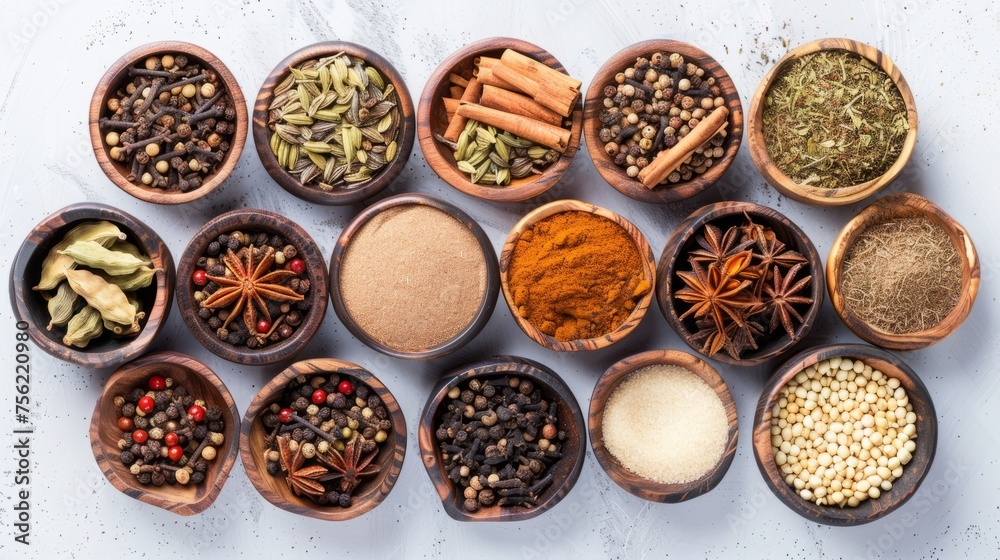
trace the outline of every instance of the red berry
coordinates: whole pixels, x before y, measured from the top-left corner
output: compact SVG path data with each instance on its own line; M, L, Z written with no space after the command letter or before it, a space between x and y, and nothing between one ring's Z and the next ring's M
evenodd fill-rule
M153 376L149 379L148 384L149 389L156 391L163 390L165 387L165 380L163 377L156 375L158 376Z
M298 275L304 273L306 268L305 264L303 260L299 258L295 258L288 263L288 268L293 272Z
M164 435L164 442L168 447L177 446L179 441L179 438L176 433L170 432Z
M183 449L179 446L175 445L168 448L168 456L171 461L176 462L180 460L183 456Z
M338 387L338 391L346 396L351 395L354 391L354 385L348 380L344 380L339 383Z
M320 405L325 403L327 395L326 391L321 389L317 389L312 393L311 398L312 402L317 405Z
M144 443L148 440L148 435L146 431L141 429L137 429L132 434L134 442L140 444Z
M271 323L265 319L260 319L256 324L256 329L258 333L264 334L270 331L271 327Z
M145 413L149 413L153 410L155 406L155 402L153 398L148 396L143 396L145 397L140 398L137 405L138 409Z
M206 412L204 408L197 405L193 405L187 410L187 414L191 416L195 422L201 422L205 417Z
M208 282L208 278L205 270L199 269L194 271L192 275L192 281L195 285L202 286L206 285Z
M134 425L132 419L123 416L119 418L117 422L117 426L121 431L126 432L132 429Z
M278 418L281 423L287 423L291 421L293 412L292 408L282 408L278 414Z

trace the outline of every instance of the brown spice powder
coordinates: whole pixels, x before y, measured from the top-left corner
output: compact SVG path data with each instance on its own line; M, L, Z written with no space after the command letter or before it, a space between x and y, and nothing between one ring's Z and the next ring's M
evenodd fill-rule
M421 351L438 346L454 338L472 322L483 301L486 292L487 272L485 256L475 236L458 220L436 208L415 204L390 208L372 218L358 230L345 251L339 277L340 289L347 311L360 328L381 344L403 352Z

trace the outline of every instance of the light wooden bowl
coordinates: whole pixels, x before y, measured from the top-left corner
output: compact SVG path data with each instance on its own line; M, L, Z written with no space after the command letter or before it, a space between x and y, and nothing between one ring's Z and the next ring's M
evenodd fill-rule
M310 45L292 53L278 64L268 76L258 93L255 101L253 115L253 137L257 153L266 171L281 187L298 198L321 205L349 205L361 202L376 195L396 179L406 165L413 147L415 124L413 103L403 78L388 60L371 50L353 43L341 41L328 41ZM327 192L316 187L303 185L298 179L280 166L270 147L270 131L267 126L269 107L274 97L273 91L289 73L288 68L310 60L334 55L341 52L363 60L378 70L395 88L399 99L400 123L397 154L395 160L384 167L368 182Z
M163 41L140 46L127 53L112 65L98 83L91 101L89 115L89 128L92 146L100 167L112 182L127 193L141 200L158 204L178 204L201 198L216 189L232 172L240 158L248 132L248 118L245 99L238 83L230 71L216 56L199 46L179 41ZM218 74L225 87L236 113L236 131L230 142L230 146L217 170L204 178L202 186L186 192L170 191L128 181L127 176L130 170L126 164L110 159L99 125L100 118L107 113L107 102L117 89L129 80L128 68L140 64L146 57L182 53Z
M434 139L433 133L444 134L448 124L446 110L441 99L448 94L450 74L468 72L474 67L474 59L481 56L499 57L508 47L564 73L566 69L551 53L537 46L522 40L503 37L496 37L474 42L458 50L442 62L427 81L419 102L417 122L417 134L420 146L426 160L437 175L453 187L466 194L489 201L505 203L519 202L534 198L550 189L562 179L579 147L583 118L582 101L572 113L571 139L569 146L557 162L548 166L542 174L512 180L507 187L491 187L472 183L467 175L458 170L452 149Z
M174 263L167 245L150 227L129 214L107 205L95 203L76 203L54 213L35 226L23 243L14 258L10 278L10 300L18 321L25 323L27 332L35 345L56 358L94 368L113 367L139 356L147 349L169 316L174 286ZM106 334L90 342L86 348L70 347L62 344L65 327L55 327L50 331L45 329L50 319L47 309L47 302L40 292L31 289L40 280L42 262L52 247L57 244L70 229L83 221L106 220L117 225L128 236L128 240L149 255L154 267L163 269L155 274L154 283L138 291L147 317L140 322L143 330L135 337L117 338Z
M406 449L406 426L402 411L392 394L373 374L353 363L329 358L317 358L294 363L275 377L254 397L245 414L240 435L241 458L246 473L256 490L269 502L282 509L297 514L329 521L345 521L359 516L375 508L389 495L400 473ZM294 495L287 485L283 476L272 476L267 473L264 456L266 429L256 417L279 398L287 384L298 376L325 376L332 373L346 375L361 381L379 396L386 408L393 426L390 436L383 445L375 461L380 467L380 472L374 477L363 480L353 494L352 505L346 508L335 506L321 506L307 498Z
M915 372L897 357L881 349L859 344L837 344L807 349L793 357L777 369L765 386L759 401L754 418L753 445L755 458L762 476L772 491L784 504L808 520L828 525L843 526L861 525L878 519L899 508L912 497L929 471L935 455L937 439L937 420L934 405L926 388ZM876 499L868 499L855 508L846 507L822 506L805 500L786 484L780 470L774 462L771 435L772 412L782 389L798 372L821 361L837 356L860 360L890 377L898 378L917 417L916 449L909 464L905 465L902 477L893 482L892 489Z
M790 51L767 73L755 92L748 117L748 144L753 161L764 178L779 192L795 200L808 204L827 206L837 206L855 203L876 193L895 179L900 173L913 153L918 129L918 122L915 100L907 82L893 62L883 53L870 45L843 38L828 38L809 42ZM884 71L894 82L903 98L906 107L909 129L901 152L895 163L880 177L860 184L830 189L798 184L776 167L770 156L764 141L762 129L764 100L768 91L781 72L793 61L806 55L825 50L838 50L851 52L866 58Z
M89 433L93 454L102 473L115 488L130 497L184 516L197 514L210 507L218 496L236 459L240 429L240 416L228 389L210 368L192 357L178 352L155 352L123 365L109 379L93 412ZM114 397L127 394L137 387L145 387L145 383L153 374L173 378L176 384L187 388L191 395L204 400L209 407L219 407L222 411L225 424L225 440L214 460L209 462L205 480L200 484L154 486L140 484L120 460L117 444L123 433L116 426L119 415L114 404Z
M872 344L886 348L900 350L914 350L934 344L946 337L960 326L972 309L980 285L980 266L978 256L968 232L957 222L939 207L922 196L909 193L900 193L882 198L864 209L843 228L832 246L827 263L826 275L830 297L835 310L847 326L861 338ZM962 259L962 289L957 305L939 324L927 329L911 333L897 334L886 332L867 323L847 306L842 289L842 271L844 258L859 236L870 227L895 219L916 217L926 219L944 229L950 237Z
M709 359L737 366L754 366L786 354L809 333L822 306L825 290L822 262L816 249L803 230L782 214L768 207L747 202L720 202L705 206L697 210L681 223L667 241L658 265L656 290L658 305L665 318L680 338L692 348L700 353L701 345L694 341L695 330L691 319L679 320L684 311L679 309L674 297L675 291L683 287L683 282L675 275L678 269L688 270L689 265L685 256L689 250L696 246L696 236L706 224L723 225L722 230L743 220L745 213L757 222L772 228L780 240L807 259L809 273L812 277L809 288L809 296L814 302L803 316L803 321L796 330L796 336L794 340L781 330L778 337L772 336L755 351L745 352L740 360L735 360L724 351L718 352Z
M476 522L519 521L531 519L551 509L569 493L581 473L585 455L585 426L580 407L569 387L553 370L532 360L514 356L495 356L488 359L472 363L444 374L435 385L422 412L418 434L420 450L425 468L441 499L444 510L452 518L459 521ZM560 427L568 435L562 446L563 457L546 471L553 475L553 483L539 496L539 505L533 508L491 506L479 508L476 512L469 512L463 507L465 497L447 477L441 460L435 431L442 407L451 388L475 378L485 379L502 377L512 375L532 380L545 395L558 401L558 416Z
M600 465L614 482L630 493L646 500L665 503L676 503L690 500L708 492L719 484L731 465L736 449L738 433L738 417L733 399L727 385L714 368L700 358L685 352L669 350L652 350L628 357L612 365L599 379L591 398L588 423L591 446ZM716 392L725 409L729 424L729 434L724 452L714 467L699 479L687 483L673 484L660 483L644 478L629 471L609 452L604 443L603 426L604 411L608 400L616 388L636 371L651 365L676 365L687 369L703 380Z
M519 314L511 291L509 287L507 274L513 255L514 249L521 235L539 221L559 213L575 211L590 213L611 220L623 228L634 241L642 260L643 275L653 288L656 284L656 266L652 251L646 239L636 226L618 214L585 202L574 200L558 200L539 207L525 215L514 227L509 234L503 247L500 259L500 281L503 294L511 313L521 330L530 338L543 347L557 351L576 351L595 350L607 347L621 340L635 329L645 315L652 298L652 288L639 300L628 318L617 329L600 337L570 341L560 341L542 332Z
M500 285L496 254L490 240L479 224L458 207L439 199L416 193L408 193L390 197L368 207L354 218L343 230L335 246L331 259L329 277L330 286L329 290L334 309L344 326L357 338L366 345L385 354L396 358L422 360L440 357L460 349L477 336L492 316ZM476 239L484 255L486 266L486 286L483 300L473 319L463 330L450 340L436 346L415 351L405 351L385 345L367 333L349 313L340 286L340 276L343 259L349 245L359 230L375 216L389 209L413 205L423 205L440 210L459 221Z
M258 209L236 209L213 218L195 233L181 257L178 272L177 304L182 318L195 339L211 352L224 359L244 365L261 365L275 363L294 356L308 343L317 332L326 312L327 285L326 264L316 243L306 231L290 219L272 212ZM194 299L195 290L191 280L197 259L204 254L209 243L220 235L239 230L246 230L280 234L299 251L297 257L304 260L311 288L305 297L312 299L312 305L300 324L289 339L257 349L234 346L218 339L214 331L196 315L200 306Z
M739 94L730 76L714 58L695 46L675 40L650 40L631 45L612 56L596 73L587 90L584 117L584 132L588 153L601 176L614 188L629 198L650 203L671 203L686 199L707 189L722 177L734 160L742 142L744 118ZM715 77L730 112L728 134L724 143L725 155L704 173L684 182L661 186L651 190L635 178L628 177L624 169L616 165L613 160L604 150L598 135L602 125L597 116L603 111L604 87L613 84L616 74L633 65L638 57L647 57L655 52L678 53L687 61L705 70L706 76Z

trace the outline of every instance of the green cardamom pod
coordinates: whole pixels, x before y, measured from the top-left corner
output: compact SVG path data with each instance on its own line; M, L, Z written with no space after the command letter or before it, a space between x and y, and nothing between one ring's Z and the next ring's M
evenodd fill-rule
M107 221L87 221L73 228L51 249L43 261L41 268L41 277L38 285L32 289L37 290L50 290L56 288L60 282L66 278L65 269L76 267L73 258L59 252L78 241L94 241L105 247L112 245L116 241L126 239L126 235L120 231L116 225Z
M124 252L142 260L147 264L151 264L151 259L140 249L135 245L126 241L117 241L109 247L111 251Z
M120 275L133 273L140 268L148 265L148 261L130 254L111 250L94 241L79 241L60 251L60 254L70 256L76 264L92 268L100 269L112 275Z
M145 318L145 314L142 310L142 304L134 292L130 292L125 295L135 311L135 318L131 325L124 325L111 322L106 319L103 320L104 326L106 330L110 330L114 335L123 337L137 335L141 330L140 321Z
M70 319L67 325L67 332L63 339L63 343L68 346L75 346L81 348L86 347L90 341L101 335L103 331L103 325L101 313L93 307L88 305L83 308Z
M102 317L116 323L130 325L135 319L135 310L128 300L122 289L115 285L107 282L95 274L86 270L75 270L71 269L66 272L67 280L74 291L85 299L89 305L98 310Z
M79 297L70 286L68 282L62 281L58 287L55 296L50 299L47 304L47 308L50 315L50 322L46 328L47 330L51 330L53 326L63 326L71 319Z
M97 271L96 274L109 283L117 286L126 292L134 291L143 288L148 287L152 282L156 272L161 271L161 268L143 267L129 274L113 276L102 271Z

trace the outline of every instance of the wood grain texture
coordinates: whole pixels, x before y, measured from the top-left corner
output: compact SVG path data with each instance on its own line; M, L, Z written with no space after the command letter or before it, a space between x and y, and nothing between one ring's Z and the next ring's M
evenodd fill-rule
M542 364L525 358L502 355L472 363L443 374L432 390L422 413L418 433L419 445L424 466L440 497L445 511L454 520L472 522L498 522L521 521L533 518L551 509L568 494L575 484L581 472L585 455L585 427L580 407L572 392L558 374ZM490 506L470 513L463 507L464 497L461 492L447 477L440 457L439 444L435 435L435 427L442 414L442 406L451 388L474 379L488 379L515 375L524 379L530 379L543 391L543 395L558 402L559 429L568 435L562 446L563 457L545 472L553 474L553 483L539 496L539 505L533 508Z
M208 222L193 235L180 259L178 269L179 285L177 291L177 303L181 316L194 338L206 348L218 356L230 361L246 365L261 365L274 363L294 356L308 343L317 332L326 312L327 287L326 264L316 243L306 231L290 219L275 213L259 209L238 209L220 215ZM235 231L260 232L283 235L288 243L294 245L298 252L297 257L303 259L306 265L306 273L311 285L306 297L312 299L312 305L290 338L256 349L235 346L218 339L213 329L209 328L196 314L200 306L194 299L195 287L191 280L197 259L205 253L209 243L222 234Z
M348 205L361 202L376 195L396 179L406 165L413 146L415 130L414 108L412 99L402 77L392 64L377 53L360 45L342 41L327 41L310 45L292 53L278 64L269 74L257 95L253 113L253 137L257 153L266 171L281 187L298 198L321 205ZM273 90L289 73L288 68L312 60L337 54L342 53L361 59L378 70L396 89L399 100L399 108L402 120L399 128L397 156L368 182L336 189L326 192L316 187L303 185L299 180L279 165L276 157L270 150L270 131L267 126L269 107L274 97Z
M418 126L417 135L424 157L435 173L454 188L466 194L492 202L509 203L524 201L538 196L556 185L565 174L579 148L583 118L583 106L581 101L571 115L571 139L569 145L558 161L546 168L543 174L513 180L505 187L491 187L472 183L467 175L458 170L454 155L450 148L434 139L433 133L444 134L448 123L447 114L442 98L450 96L450 75L471 73L476 57L488 57L499 58L506 49L512 49L566 74L566 69L551 53L526 41L503 37L495 37L474 42L453 53L440 64L428 80L420 97L417 120Z
M331 258L329 277L330 286L329 290L334 309L341 321L353 335L366 345L385 354L396 358L422 360L444 356L461 348L477 336L492 316L500 286L499 271L496 254L488 237L480 225L460 208L437 198L415 193L409 193L390 197L368 207L354 218L344 229L338 239ZM413 205L423 205L443 211L458 221L474 236L482 251L486 267L486 286L483 299L472 321L453 338L437 346L416 351L404 351L384 344L368 334L349 313L340 286L341 265L348 246L356 234L370 219L389 209Z
M128 496L183 516L195 515L210 507L221 491L236 460L240 430L240 416L228 389L210 368L192 357L178 352L155 352L123 365L109 379L93 412L89 433L93 454L102 473L115 488ZM176 386L183 386L194 396L205 401L208 407L219 407L222 411L225 424L224 443L217 448L217 457L210 462L202 484L172 485L166 484L160 487L140 484L121 461L117 443L123 434L117 427L118 412L113 401L116 396L125 395L137 387L145 389L148 378L154 375L173 378Z
M720 483L731 465L736 450L738 434L738 417L734 401L726 383L712 366L695 356L685 352L670 350L652 350L628 357L612 365L598 380L591 398L588 421L588 428L591 446L600 465L614 482L631 494L650 501L666 503L678 503L695 498L710 491ZM627 470L605 447L603 431L603 417L608 400L618 386L638 370L653 365L676 365L691 371L709 385L723 403L729 426L727 442L723 453L714 467L701 477L688 483L666 484L649 480Z
M584 116L584 132L588 153L601 176L615 189L630 198L644 202L666 204L686 199L707 189L722 177L735 159L742 142L744 118L739 94L730 76L714 58L697 47L680 41L658 39L633 44L615 54L597 71L586 93ZM714 77L730 112L728 134L724 143L725 155L703 174L695 176L690 180L649 189L637 179L628 177L624 169L614 164L613 158L606 153L598 135L602 125L597 116L603 111L604 87L615 84L615 75L632 66L638 57L648 57L655 52L660 52L667 56L671 53L677 53L683 56L686 62L693 63L704 70L707 77Z
M801 516L818 523L839 526L861 525L878 519L901 507L915 492L928 473L936 452L937 438L937 421L935 408L926 388L915 372L896 356L878 348L859 344L835 344L807 349L791 358L776 370L764 388L754 416L753 446L755 459L762 476L774 494L786 505ZM883 492L878 499L868 499L855 508L821 506L800 497L793 488L788 486L774 461L771 439L771 425L772 413L783 387L799 372L821 361L840 356L861 361L891 377L899 378L917 417L916 449L911 462L904 466L903 475L894 482L891 491Z
M831 247L826 269L827 283L832 304L844 323L861 338L872 344L886 348L900 350L915 350L934 344L945 338L961 325L970 313L979 290L981 273L977 252L967 231L939 207L924 197L909 193L900 193L882 198L864 209L844 227ZM867 323L847 306L844 296L841 276L844 260L851 246L869 228L892 220L905 218L923 218L941 227L948 235L962 260L962 290L957 304L940 323L930 328L908 334L895 334L881 330Z
M652 298L653 290L649 290L637 303L631 314L617 329L600 337L571 341L560 341L544 333L519 314L511 291L508 284L508 271L516 244L523 233L539 221L559 213L575 211L590 213L610 220L621 226L634 241L642 262L642 273L651 286L655 286L657 271L652 251L645 237L634 224L615 213L588 203L576 200L558 200L539 207L525 215L514 227L509 234L503 247L500 258L500 280L502 292L513 317L522 331L538 344L551 350L560 351L584 351L604 348L621 340L635 329L645 315Z
M138 199L157 204L179 204L205 196L218 187L230 174L239 160L248 134L249 120L242 91L235 77L215 55L196 45L179 41L160 41L140 46L125 54L110 67L98 83L91 101L89 113L89 128L92 147L100 167L111 181L120 188ZM102 116L110 116L107 106L108 99L115 95L115 91L129 81L128 68L136 65L141 66L146 57L182 53L190 59L217 73L225 86L227 95L236 111L236 131L230 141L230 149L215 172L205 176L202 186L187 192L172 191L130 182L126 178L131 170L127 164L110 159L98 122Z
M812 275L808 295L814 302L803 315L803 322L797 327L794 339L782 331L778 337L770 336L757 350L744 352L739 360L735 360L724 351L717 352L711 359L732 365L743 366L754 366L787 353L809 333L821 308L826 290L822 262L816 249L803 230L782 214L768 207L748 202L721 202L705 206L697 210L681 223L667 241L658 266L656 292L658 305L666 320L683 341L700 353L701 345L692 340L696 332L692 319L679 320L686 308L680 308L674 297L675 291L685 286L675 273L679 270L688 270L690 266L687 259L688 252L696 247L696 237L707 223L713 224L725 231L730 225L739 225L745 221L744 213L758 223L773 229L777 236L789 249L797 251L809 261L808 269L799 276Z
M799 202L823 206L837 206L855 203L874 194L893 181L900 173L913 153L918 129L917 111L914 97L904 77L889 57L872 46L852 40L839 38L827 38L810 42L791 50L775 64L760 83L752 99L748 122L748 145L752 159L763 177L779 192ZM880 177L860 184L833 189L797 184L776 166L768 153L763 136L763 104L768 91L779 75L793 61L806 55L825 50L836 50L852 52L866 58L883 70L895 83L904 101L909 127L901 152L895 163Z
M329 521L345 521L359 516L375 508L388 496L400 474L406 449L407 433L403 414L396 399L380 380L367 370L353 363L329 358L317 358L294 363L271 380L253 399L246 411L240 435L240 448L242 462L247 475L255 488L267 501L284 510L301 515ZM257 418L260 413L279 399L287 384L298 376L327 376L333 373L349 376L364 383L379 396L386 408L393 426L389 438L383 443L374 463L381 467L377 476L363 479L353 494L353 504L347 508L319 505L307 498L294 495L287 485L284 476L271 476L266 469L264 438L268 435L267 430Z
M76 203L54 213L35 226L16 253L11 271L9 289L10 301L18 319L29 323L28 334L38 347L59 359L91 367L114 367L138 356L146 350L164 324L170 312L174 286L174 263L169 249L157 233L133 216L110 206L97 203ZM136 337L117 338L106 334L93 341L85 348L68 347L61 342L66 328L54 327L52 331L46 330L50 318L46 307L47 302L40 292L32 290L40 280L42 262L52 247L58 243L69 230L83 222L93 220L106 220L116 224L128 237L128 241L136 245L150 257L153 266L163 269L155 274L153 284L136 292L148 316L140 322L142 329Z

